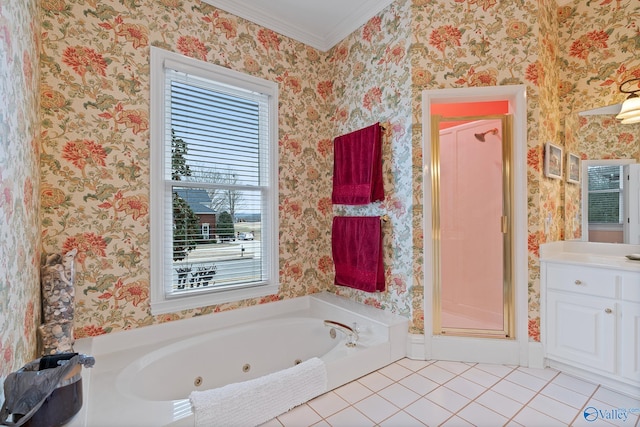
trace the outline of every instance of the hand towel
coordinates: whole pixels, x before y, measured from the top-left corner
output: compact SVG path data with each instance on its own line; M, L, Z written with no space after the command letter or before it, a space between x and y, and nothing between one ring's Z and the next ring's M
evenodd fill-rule
M349 287L369 292L381 291L385 290L385 282L383 262L382 239L381 221L380 217L358 217L340 216L333 219L332 234L332 251L335 268L335 284Z
M384 199L384 195L382 171L381 144L382 131L379 123L364 128L338 137L334 139L334 168L332 202L336 204L361 205Z
M193 391L189 397L195 417L195 426L218 427L247 427L260 425L293 408L327 391L327 373L325 364L321 359L314 357L290 368L244 382L230 384L219 388L203 391Z

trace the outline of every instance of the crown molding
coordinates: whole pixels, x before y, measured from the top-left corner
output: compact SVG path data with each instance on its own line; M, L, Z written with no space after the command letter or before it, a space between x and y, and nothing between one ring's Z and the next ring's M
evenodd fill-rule
M341 0L303 1L289 2L285 0L256 1L246 0L201 0L208 4L272 30L324 52L329 50L393 2L395 0L350 0L346 1Z

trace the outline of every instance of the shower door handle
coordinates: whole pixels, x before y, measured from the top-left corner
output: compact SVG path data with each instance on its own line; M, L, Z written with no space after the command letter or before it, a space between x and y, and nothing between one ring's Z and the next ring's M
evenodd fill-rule
M501 231L503 234L507 234L508 230L508 217L503 215L502 217L501 215Z

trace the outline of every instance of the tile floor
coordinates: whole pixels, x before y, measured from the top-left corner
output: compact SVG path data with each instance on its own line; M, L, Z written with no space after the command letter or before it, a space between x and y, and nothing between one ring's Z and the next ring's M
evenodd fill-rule
M316 398L266 423L261 427L355 427L378 426L384 427L461 426L572 426L584 427L640 426L640 400L576 378L552 369L534 369L510 366L440 361L421 361L402 359L377 371Z

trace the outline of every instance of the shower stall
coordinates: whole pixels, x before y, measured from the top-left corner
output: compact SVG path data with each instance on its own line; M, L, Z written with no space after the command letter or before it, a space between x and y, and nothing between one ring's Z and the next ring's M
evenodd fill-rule
M433 191L435 246L437 264L435 281L433 335L449 335L498 338L510 339L513 335L513 306L510 253L510 238L509 225L511 213L510 198L509 160L510 156L509 115L441 119L436 117L433 129L438 129L438 138L434 140L432 158L437 175Z

